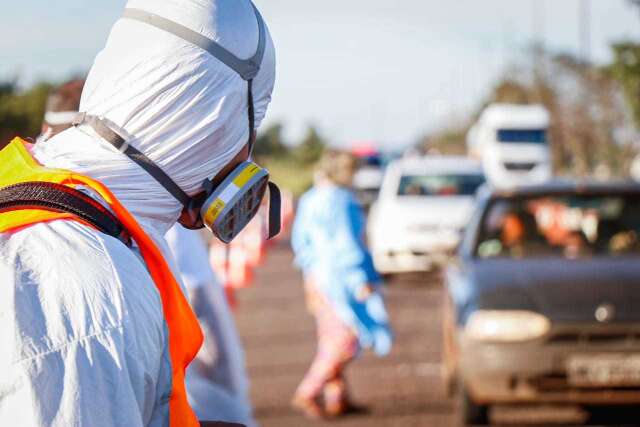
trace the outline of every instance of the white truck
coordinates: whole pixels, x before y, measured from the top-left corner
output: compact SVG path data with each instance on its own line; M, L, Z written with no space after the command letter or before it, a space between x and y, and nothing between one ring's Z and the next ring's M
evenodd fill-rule
M481 161L487 180L492 186L502 188L531 183L539 183L550 179L552 175L551 160L548 138L548 130L550 122L550 116L546 108L540 105L524 105L495 103L488 106L482 113L478 121L470 130L467 136L467 147L470 155L477 158Z

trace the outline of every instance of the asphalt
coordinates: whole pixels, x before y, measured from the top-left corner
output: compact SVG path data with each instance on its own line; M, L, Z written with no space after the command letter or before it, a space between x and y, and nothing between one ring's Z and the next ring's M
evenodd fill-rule
M347 374L354 400L367 408L367 412L347 417L343 420L322 423L308 421L290 410L289 402L296 387L307 369L315 351L315 325L305 309L301 276L292 267L292 255L284 242L270 249L267 263L257 271L255 283L251 288L239 291L237 317L238 325L246 351L248 369L252 384L252 397L257 417L263 427L311 426L320 425L353 426L453 426L453 402L445 396L440 380L440 308L441 289L438 281L427 277L415 277L393 282L388 290L387 301L396 335L396 343L390 356L381 359L367 353L348 368Z
M254 286L238 291L237 323L245 347L249 374L252 385L251 394L257 418L263 427L341 426L348 427L456 427L456 405L454 400L446 396L441 379L441 317L442 283L438 274L406 276L392 280L386 289L387 303L396 337L394 348L390 356L381 359L367 353L348 368L347 374L354 400L367 408L366 412L335 421L315 422L307 420L290 409L289 402L296 387L312 360L315 349L315 327L312 319L305 309L301 275L292 268L292 255L286 242L281 242L270 248L266 263L257 270ZM514 420L520 424L535 424L536 416L552 419L557 408L524 412L520 409L509 412L509 408L498 408L494 413L494 421L512 425ZM613 412L605 409L593 425L639 425L640 416L637 412L612 416ZM567 425L556 421L553 425Z

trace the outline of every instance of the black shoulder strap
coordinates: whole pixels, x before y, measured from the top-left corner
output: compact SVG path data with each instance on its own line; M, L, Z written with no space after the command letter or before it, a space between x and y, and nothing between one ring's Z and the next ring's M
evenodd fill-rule
M24 182L0 188L0 213L17 210L38 209L57 212L69 213L90 224L102 232L118 239L130 246L130 238L126 230L117 218L106 208L89 196L73 188L58 184L46 182Z

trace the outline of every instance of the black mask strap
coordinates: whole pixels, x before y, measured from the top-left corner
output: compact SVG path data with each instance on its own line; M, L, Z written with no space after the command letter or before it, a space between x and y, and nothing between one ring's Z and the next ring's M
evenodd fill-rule
M270 196L269 207L269 222L268 226L269 230L268 239L271 239L280 233L281 229L281 194L279 189L277 185L272 182L268 182Z
M237 57L216 42L182 25L155 14L137 9L124 9L123 18L140 22L170 33L205 50L237 73L248 82L248 117L250 134L249 141L253 141L253 134L255 130L255 110L252 90L253 80L258 73L264 56L267 44L266 26L258 10L252 4L258 25L259 35L258 46L256 52L251 58L244 60ZM74 126L85 125L92 127L97 134L127 156L141 167L155 179L189 211L191 211L195 202L160 168L141 152L128 144L126 139L110 128L103 119L82 113L74 122Z
M250 153L252 149L253 135L255 131L255 110L253 92L253 80L259 72L266 51L268 38L265 23L257 8L251 3L258 26L258 45L255 53L250 59L242 59L237 57L218 43L187 27L156 14L139 9L129 8L124 10L122 18L139 22L169 33L205 50L218 60L234 71L244 80L248 82L248 112ZM181 198L175 197L188 207ZM168 189L164 182L159 181ZM175 196L175 191L169 190ZM158 179L159 174L153 176Z
M253 95L252 91L253 83L253 79L248 79L248 109L249 131L250 131L249 136L249 156L251 157L253 150L253 137L255 130L255 109Z
M190 205L191 197L184 192L165 172L150 159L141 152L132 146L128 144L124 138L108 126L104 120L98 117L81 113L73 122L74 126L86 125L90 127L104 140L109 143L132 160L147 172L187 209Z

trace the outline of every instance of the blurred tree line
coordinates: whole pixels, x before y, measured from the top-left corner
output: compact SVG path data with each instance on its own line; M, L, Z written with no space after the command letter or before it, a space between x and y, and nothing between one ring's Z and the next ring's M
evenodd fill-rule
M627 174L630 163L640 148L640 42L626 41L612 45L613 62L605 66L597 66L568 55L559 55L544 51L539 47L534 47L532 53L535 58L535 70L531 73L531 67L513 67L498 82L470 120L443 129L424 138L419 145L426 150L434 149L442 153L461 154L466 152L466 133L485 106L492 102L527 103L541 103L548 108L552 116L550 135L555 170L560 174L591 175L596 174L618 176ZM314 126L310 126L301 141L285 141L282 124L275 124L261 131L255 149L255 156L269 168L276 181L298 194L311 184L314 166L327 142ZM39 133L47 96L52 84L39 83L23 91L15 82L0 82L0 148L15 136L34 138ZM640 0L628 0L637 10L640 19Z
M34 138L39 134L44 114L46 101L51 85L47 83L39 83L26 90L20 90L15 82L0 82L0 148L17 136L21 136L27 138Z
M314 167L327 145L327 141L317 130L314 126L309 126L305 134L300 141L285 141L282 124L276 123L265 129L258 136L254 150L254 155L260 163L269 169L274 181L283 187L298 195L307 190L312 184Z
M541 103L551 112L552 122L549 132L555 171L559 174L610 177L627 175L633 158L640 150L640 42L626 41L611 45L613 61L605 66L597 66L566 54L554 54L544 51L538 46L534 46L531 53L535 60L535 67L513 67L496 84L487 98L478 108L468 122L457 124L425 137L419 144L425 151L434 150L444 153L461 154L466 152L466 133L487 105L494 102L522 104ZM631 4L637 8L640 16L640 0L631 0Z
M283 186L298 194L307 189L312 183L313 166L320 156L326 145L326 141L314 126L309 126L303 138L299 141L285 142L282 124L274 124L260 132L254 151L255 156L269 168L275 180ZM40 133L47 97L54 84L41 82L25 90L20 89L16 82L0 82L0 149L17 136L25 138L35 138Z

